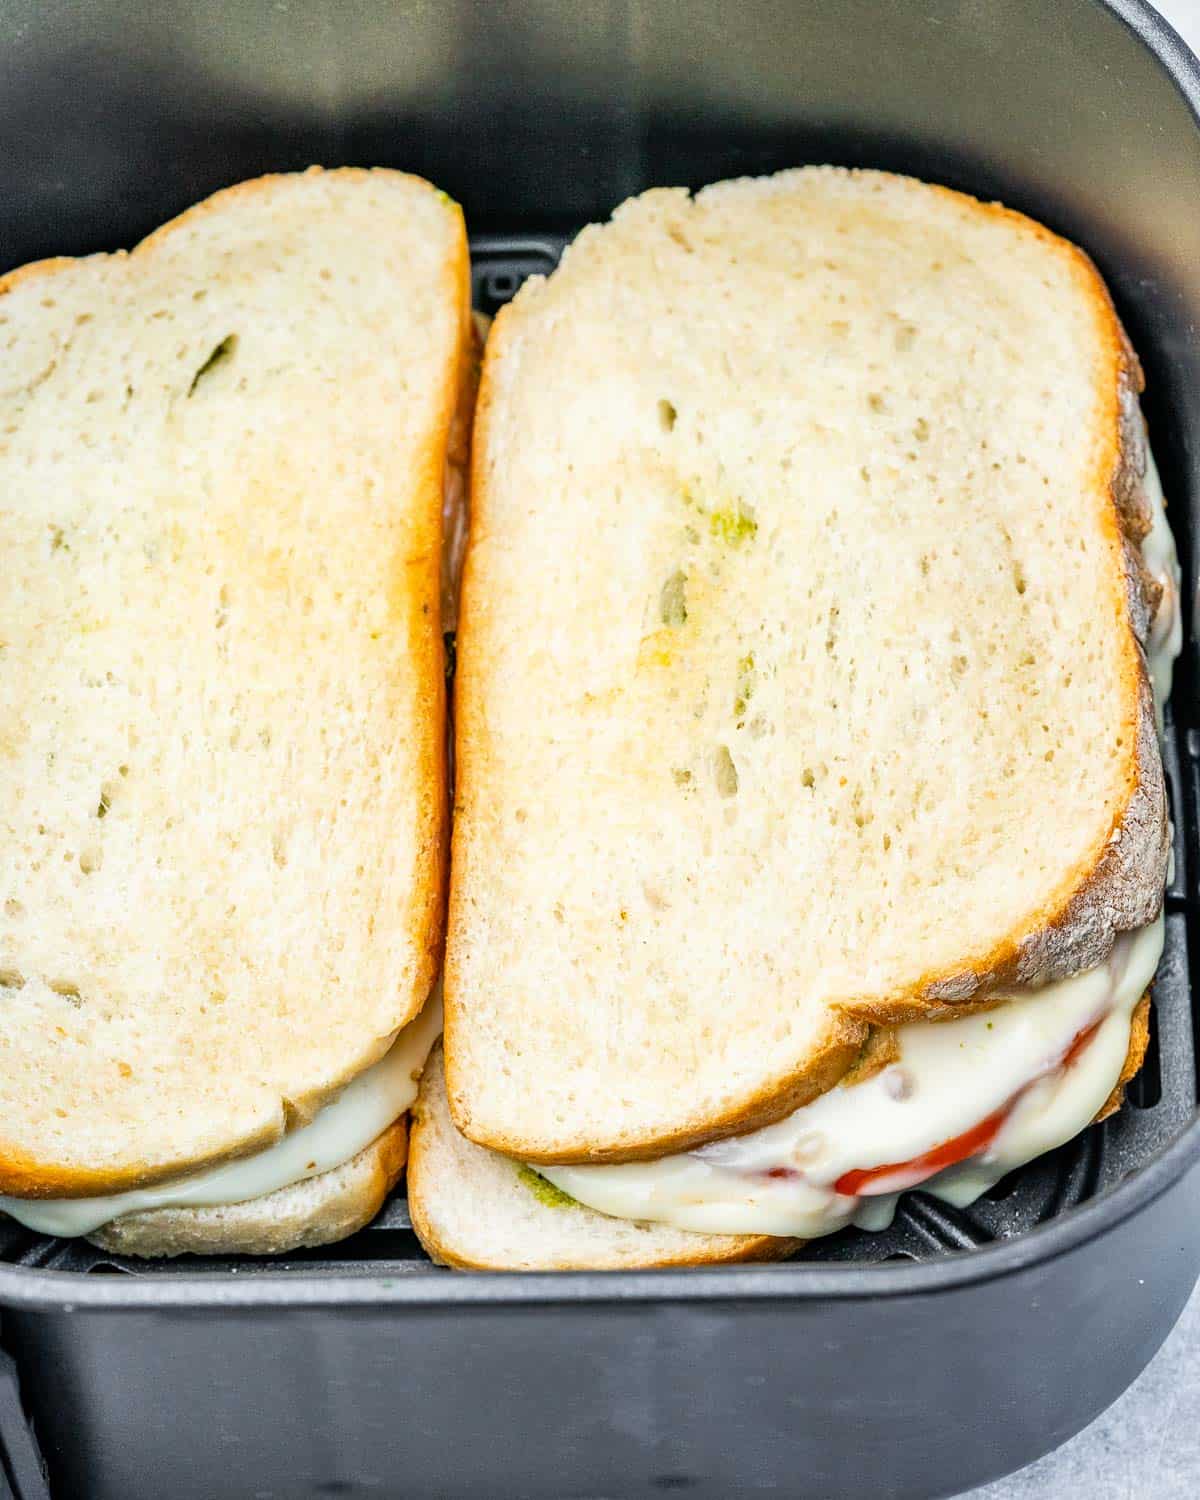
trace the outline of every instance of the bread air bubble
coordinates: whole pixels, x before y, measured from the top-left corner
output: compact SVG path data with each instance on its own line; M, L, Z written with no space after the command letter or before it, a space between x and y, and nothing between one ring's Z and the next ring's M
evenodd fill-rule
M236 334L231 333L220 341L197 370L192 379L187 394L189 398L194 395L203 380L232 358L237 346L238 339Z
M681 627L687 620L686 592L687 576L682 570L676 570L664 583L660 592L660 617L665 625L675 628Z
M730 797L737 794L739 785L737 769L730 752L727 746L722 745L717 747L714 757L714 776L718 793L721 797Z

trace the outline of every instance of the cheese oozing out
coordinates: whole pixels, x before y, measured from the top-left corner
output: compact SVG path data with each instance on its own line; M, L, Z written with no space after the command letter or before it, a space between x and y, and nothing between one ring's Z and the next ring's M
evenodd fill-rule
M897 1029L898 1059L864 1081L835 1088L771 1127L657 1161L614 1165L540 1166L536 1169L555 1186L599 1213L711 1234L756 1234L812 1239L853 1223L870 1230L889 1225L900 1192L917 1186L963 1208L1009 1172L1073 1138L1097 1115L1117 1083L1128 1052L1133 1011L1154 975L1164 945L1162 917L1144 929L1120 936L1104 964L1070 978L1014 994L992 1009L946 1022L917 1022ZM1147 447L1145 490L1153 515L1153 527L1142 543L1143 559L1163 590L1145 651L1159 718L1182 641L1178 562L1156 467Z
M205 1207L249 1201L336 1168L370 1145L411 1106L417 1095L419 1076L442 1027L440 985L431 995L419 1017L401 1030L384 1056L350 1082L309 1124L294 1130L263 1151L160 1184L107 1196L69 1199L26 1199L0 1195L0 1210L34 1231L66 1237L86 1234L115 1219L131 1213L167 1207Z
M1153 456L1147 444L1144 490L1150 505L1152 520L1151 529L1139 545L1145 565L1162 588L1162 595L1152 622L1146 649L1147 663L1161 726L1161 712L1169 696L1174 663L1182 648L1183 624L1180 603L1181 572L1173 533L1168 522L1161 482Z
M992 1009L948 1022L916 1022L897 1029L898 1059L862 1082L834 1088L770 1128L646 1164L537 1167L551 1183L593 1209L621 1218L652 1221L702 1233L759 1234L813 1238L857 1221L867 1228L884 1227L900 1192L921 1183L938 1190L935 1174L962 1153L972 1163L947 1185L958 1201L977 1195L1008 1171L1074 1136L1103 1107L1127 1054L1131 1013L1151 980L1163 947L1163 919L1118 940L1104 965L1011 998Z

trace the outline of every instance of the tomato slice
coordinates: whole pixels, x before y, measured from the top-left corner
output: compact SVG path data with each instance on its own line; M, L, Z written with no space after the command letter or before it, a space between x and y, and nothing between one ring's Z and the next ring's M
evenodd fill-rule
M1013 1107L1011 1101L967 1131L945 1142L926 1153L908 1161L866 1169L848 1171L836 1180L834 1187L836 1193L848 1196L858 1196L868 1192L872 1184L901 1173L907 1177L917 1173L916 1181L920 1181L983 1150L995 1139Z
M911 1187L940 1171L984 1150L994 1141L1018 1100L1026 1090L1022 1089L1010 1100L974 1127L925 1153L908 1161L846 1172L834 1182L834 1192L847 1196L869 1195L872 1186L903 1173L907 1187ZM1097 1034L1103 1021L1103 1016L1076 1034L1057 1066L1064 1069L1073 1063Z
M1101 1018L1079 1032L1064 1055L1060 1066L1064 1068L1069 1067L1084 1050L1097 1034L1102 1024L1103 1018Z

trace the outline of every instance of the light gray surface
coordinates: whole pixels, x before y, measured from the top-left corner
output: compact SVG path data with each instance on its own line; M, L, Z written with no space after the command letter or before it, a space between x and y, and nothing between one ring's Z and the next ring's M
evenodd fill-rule
M1200 1494L1200 1293L1198 1289L1162 1350L1125 1395L1074 1440L1016 1475L970 1492L969 1500L1119 1500L1195 1500ZM1200 0L1159 0L1158 8L1192 46L1200 53Z
M1157 8L1183 36L1195 50L1200 51L1200 0L1159 0Z
M1200 1493L1200 1293L1198 1289L1162 1350L1129 1390L1086 1430L1051 1454L1011 1477L969 1492L969 1500L1109 1500L1195 1500Z

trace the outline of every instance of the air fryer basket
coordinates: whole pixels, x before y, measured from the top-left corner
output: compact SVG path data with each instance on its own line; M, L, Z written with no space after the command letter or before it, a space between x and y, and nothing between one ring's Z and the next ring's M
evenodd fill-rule
M353 1240L280 1259L221 1258L144 1263L0 1225L0 1379L0 1478L22 1500L46 1495L16 1395L17 1379L58 1500L335 1495L598 1497L680 1493L723 1500L773 1487L827 1497L945 1495L1025 1463L1077 1430L1126 1386L1166 1337L1200 1270L1199 994L1191 955L1200 959L1200 731L1188 586L1188 635L1165 737L1176 854L1147 1061L1119 1115L1001 1183L966 1212L911 1193L886 1233L841 1232L780 1267L550 1277L458 1275L432 1268L415 1241L402 1192ZM1147 411L1189 583L1200 507L1200 443L1190 422L1200 388L1200 69L1140 0L907 5L903 0L790 5L780 0L594 3L416 4L180 5L167 25L149 3L0 4L0 270L38 255L123 245L216 186L263 170L367 160L418 169L462 199L473 231L475 305L493 312L529 274L550 270L572 231L637 189L828 159L892 167L1007 200L1078 239L1097 258L1148 371Z

